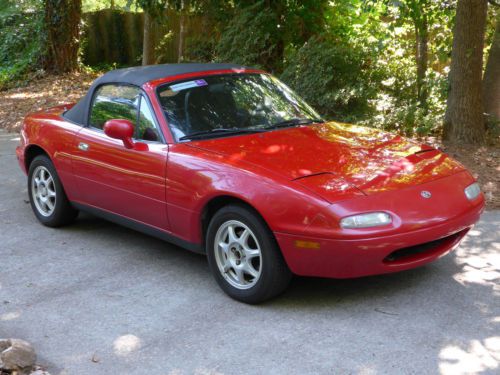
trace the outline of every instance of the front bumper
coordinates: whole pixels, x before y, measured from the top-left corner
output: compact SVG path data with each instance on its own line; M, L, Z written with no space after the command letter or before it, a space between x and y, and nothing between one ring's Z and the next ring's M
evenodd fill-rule
M436 225L425 228L398 234L358 239L331 239L319 238L275 232L275 236L290 270L296 275L336 278L351 278L402 271L420 266L433 261L455 248L473 224L477 222L485 206L481 204L474 206L468 211L459 216ZM313 246L303 246L304 243L316 244Z

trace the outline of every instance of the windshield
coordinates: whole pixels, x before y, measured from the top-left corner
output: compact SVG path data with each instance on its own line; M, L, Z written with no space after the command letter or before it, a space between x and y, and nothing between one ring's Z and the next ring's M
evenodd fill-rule
M177 140L194 138L194 133L198 136L225 136L236 133L264 131L278 125L291 126L320 121L320 116L306 103L279 80L267 74L232 74L228 75L207 76L199 79L182 81L162 86L158 90L158 95L172 132Z

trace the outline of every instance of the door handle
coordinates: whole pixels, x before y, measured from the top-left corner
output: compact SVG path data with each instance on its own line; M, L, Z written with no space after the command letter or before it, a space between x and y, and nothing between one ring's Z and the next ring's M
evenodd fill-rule
M78 146L79 149L83 151L88 151L89 147L89 145L85 143L81 142L80 142Z

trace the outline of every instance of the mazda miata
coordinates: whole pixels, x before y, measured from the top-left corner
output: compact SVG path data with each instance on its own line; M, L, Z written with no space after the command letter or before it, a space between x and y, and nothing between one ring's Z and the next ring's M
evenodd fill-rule
M431 262L452 250L479 218L484 206L484 198L476 181L465 168L440 150L376 129L323 120L314 109L278 79L263 71L229 64L171 64L113 70L98 78L78 103L59 106L28 115L25 119L17 152L19 164L28 177L29 198L35 215L42 224L55 228L73 222L81 210L166 240L188 250L205 254L216 281L229 296L248 303L258 303L277 295L285 289L293 275L339 278L351 278L406 270Z

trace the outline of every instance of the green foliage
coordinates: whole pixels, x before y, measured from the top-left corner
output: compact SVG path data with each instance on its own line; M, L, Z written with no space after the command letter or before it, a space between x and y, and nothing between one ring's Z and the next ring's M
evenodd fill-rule
M259 67L273 71L277 65L281 65L281 61L276 61L275 56L280 54L278 50L281 44L280 36L281 32L278 27L276 20L277 16L273 10L264 6L264 1L259 1L253 5L237 10L234 16L223 33L217 47L217 60L245 65Z
M92 12L111 8L128 11L137 11L141 10L135 2L135 0L82 0L82 8L83 12Z
M370 55L358 47L351 45L344 40L338 40L329 35L313 36L308 42L293 55L288 58L289 62L282 76L283 80L288 83L303 97L325 116L345 121L357 121L369 112L369 100L375 97L375 86L371 76L371 62Z
M18 84L24 80L29 72L36 68L43 54L43 14L40 9L40 5L38 1L2 1L0 4L0 90L8 88Z
M403 99L380 92L379 92L376 99L372 101L376 111L372 117L361 122L363 125L372 126L386 130L396 131L402 134L409 136L417 135L422 136L436 133L440 130L444 115L446 101L441 99L435 95L430 95L428 106L426 109L421 108L416 100Z
M143 9L148 12L154 17L152 18L160 18L163 14L167 1L168 0L135 0L136 4Z
M375 110L375 116L368 122L371 125L390 130L395 130L407 135L421 135L434 134L440 131L446 106L447 88L447 75L451 52L453 17L454 12L453 1L406 0L402 1L384 0L371 1L377 6L371 14L372 19L378 21L378 36L381 41L376 67L384 77L378 90L377 98L371 102ZM428 42L428 67L423 83L428 95L425 106L418 100L417 89L417 73L415 55L417 31L422 34L427 34Z
M211 62L215 60L216 56L215 50L216 46L214 39L208 39L203 36L195 36L187 39L186 44L186 49L184 53L184 61L189 62Z

